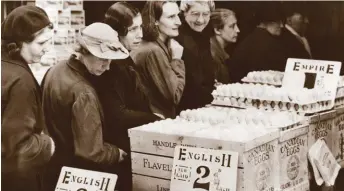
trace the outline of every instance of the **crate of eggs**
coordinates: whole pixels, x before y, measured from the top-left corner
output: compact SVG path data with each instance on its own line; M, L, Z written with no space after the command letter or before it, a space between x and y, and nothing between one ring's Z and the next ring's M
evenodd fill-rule
M131 149L133 180L133 190L149 191L158 189L169 189L172 173L174 149L177 145L202 148L237 151L239 155L237 190L241 191L262 190L275 190L278 186L278 168L275 168L278 160L278 153L277 144L278 133L276 130L266 129L253 125L248 126L236 124L231 125L224 123L211 123L200 121L189 121L179 117L175 120L169 119L152 123L135 128L129 130ZM212 119L211 121L216 121L219 119ZM252 182L257 182L257 184L252 184Z
M212 103L213 105L228 106L243 108L248 108L252 107L260 109L287 111L292 111L304 113L314 113L325 110L331 109L332 105L330 100L324 99L324 92L319 90L309 89L304 88L291 91L285 88L256 84L242 84L237 83L233 84L219 85L212 93L214 99Z
M241 81L246 83L257 84L264 84L276 86L281 86L282 84L284 73L284 72L268 70L269 71L253 71L248 73L246 77L244 77Z
M251 137L244 132L251 132L253 135L260 131L262 132L277 129L279 133L278 143L276 149L278 152L278 159L275 168L279 171L277 182L278 182L278 186L276 190L287 190L291 189L300 190L308 190L309 186L308 178L307 155L308 147L307 142L308 124L305 117L294 112L284 111L279 112L258 110L256 109L239 109L224 107L209 106L211 107L182 111L179 117L184 120L195 122L201 122L212 125L223 130L213 134L209 133L208 129L203 129L194 133L195 136L221 137L223 140L226 137L232 140L249 140ZM238 125L242 127L241 129L235 129Z

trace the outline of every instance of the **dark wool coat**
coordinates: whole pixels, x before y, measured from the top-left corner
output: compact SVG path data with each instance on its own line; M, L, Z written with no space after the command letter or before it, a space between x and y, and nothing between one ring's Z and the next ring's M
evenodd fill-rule
M124 60L114 60L110 66L110 70L98 77L96 79L94 83L104 110L106 130L105 140L108 142L117 146L130 154L130 142L128 134L128 129L146 124L161 119L151 112L149 106L149 101L146 95L146 91L143 86L132 59L130 57ZM132 181L131 166L131 161L128 160L124 163L120 163L119 168L115 172L118 176L117 186L119 190L131 190Z
M281 40L285 50L287 58L294 58L311 59L311 55L307 52L302 42L293 34L287 29L285 28L283 28L282 33L280 39Z
M211 94L214 88L215 77L214 73L214 65L210 49L210 36L205 33L200 33L195 31L191 29L187 23L183 23L183 24L179 29L179 35L176 39L184 48L182 60L184 60L186 76L185 81L185 86L182 98L181 99L178 110L179 112L186 109L193 109L205 106L205 105L210 103L213 99Z
M1 126L1 162L2 190L31 190L35 191L39 189L38 176L43 167L49 160L51 156L52 142L49 136L41 133L45 128L44 118L41 105L41 90L28 65L20 56L16 59L10 58L6 52L1 52L1 119L2 117Z
M148 96L151 110L155 113L161 114L167 118L174 118L176 115L176 110L182 96L185 84L185 68L183 60L177 59L173 59L169 48L158 38L155 42L144 42L138 49L131 51L131 56L134 62L137 67L144 84L148 91Z

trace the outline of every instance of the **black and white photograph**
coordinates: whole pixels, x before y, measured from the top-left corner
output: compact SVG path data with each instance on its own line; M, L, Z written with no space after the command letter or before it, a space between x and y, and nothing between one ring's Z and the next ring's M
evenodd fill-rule
M344 191L344 1L289 1L166 0L131 1L91 0L1 0L1 190L6 191Z

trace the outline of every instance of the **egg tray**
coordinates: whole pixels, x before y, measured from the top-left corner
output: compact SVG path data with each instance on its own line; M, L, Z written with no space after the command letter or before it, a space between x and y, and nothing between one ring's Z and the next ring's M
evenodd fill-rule
M217 119L211 119L211 117L203 114L197 113L201 108L199 109L194 109L188 112L188 114L181 115L176 118L178 118L182 120L193 122L199 122L208 123L214 126L223 124L225 125L229 124L238 125L256 125L260 126L263 125L264 127L272 129L287 130L299 125L303 122L301 117L299 120L291 121L282 125L283 124L274 124L274 125L266 121L265 122L261 121L263 119L255 118L247 118L247 117L249 113L241 113L242 116L247 116L244 118L240 117L239 113L232 113L230 114L225 111L223 111L225 114L221 117ZM257 114L260 114L264 115L265 111L260 110L256 110Z
M263 100L232 97L222 97L218 96L220 97L215 97L212 103L214 105L227 106L243 108L254 108L261 109L274 110L287 111L298 112L308 114L316 113L322 111L331 109L331 101L321 101L313 103L306 103L304 104L288 102Z
M281 87L282 85L282 83L274 82L275 83L268 82L258 81L254 81L248 80L246 77L241 80L241 81L245 83L252 84L268 85L270 86Z

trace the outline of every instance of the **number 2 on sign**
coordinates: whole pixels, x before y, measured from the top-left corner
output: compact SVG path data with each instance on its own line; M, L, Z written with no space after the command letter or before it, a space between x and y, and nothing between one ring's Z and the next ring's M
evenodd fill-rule
M211 182L203 183L199 183L200 178L197 178L194 183L193 186L193 188L198 188L203 189L209 191L210 183ZM210 172L210 169L206 166L199 166L196 170L197 174L201 174L203 172L200 170L204 169L205 171L201 177L203 179L209 176Z

